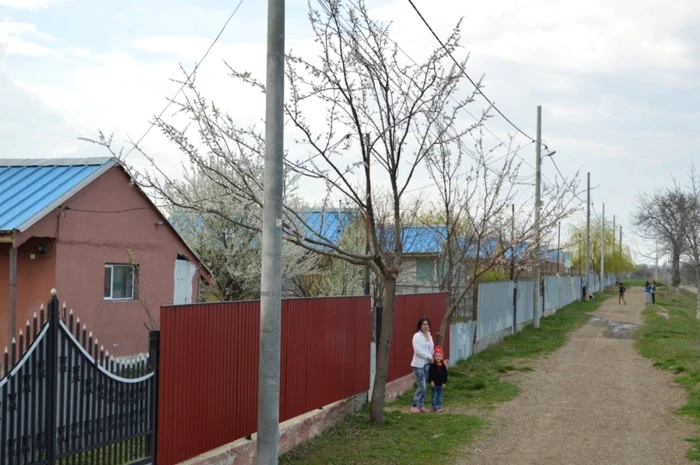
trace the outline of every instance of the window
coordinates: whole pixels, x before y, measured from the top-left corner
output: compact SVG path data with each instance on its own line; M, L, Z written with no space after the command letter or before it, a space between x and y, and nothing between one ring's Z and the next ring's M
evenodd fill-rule
M420 283L433 283L435 280L435 259L431 258L418 258L416 261L416 280Z
M137 274L137 266L129 265L109 264L105 265L104 300L133 300L135 297L135 293Z

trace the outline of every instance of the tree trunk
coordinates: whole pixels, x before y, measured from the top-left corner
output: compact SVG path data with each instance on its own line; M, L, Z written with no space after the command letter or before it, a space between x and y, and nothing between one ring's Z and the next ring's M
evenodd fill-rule
M383 410L385 394L385 390L388 374L389 351L391 340L392 327L396 289L396 277L386 278L385 276L384 281L382 326L380 336L376 350L376 370L370 407L370 418L372 423L381 424L384 422L384 414Z
M672 286L675 291L679 293L679 287L681 282L680 267L680 250L678 250L674 247L672 255L672 274L673 272L672 281Z
M696 302L697 300L696 309L696 319L700 322L700 261L698 261L696 265L695 289L696 293Z
M445 339L445 335L449 329L453 314L455 313L455 308L453 308L452 298L451 293L447 292L445 294L445 304L447 309L446 313L441 322L439 329L437 340L437 345L444 346Z

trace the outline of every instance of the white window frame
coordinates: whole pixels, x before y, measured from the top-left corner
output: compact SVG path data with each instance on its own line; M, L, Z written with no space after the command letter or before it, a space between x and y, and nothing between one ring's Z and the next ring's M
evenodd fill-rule
M110 275L111 279L110 286L110 297L104 296L104 288L103 291L103 297L105 301L131 301L136 299L136 286L137 274L135 265L123 264L105 264L105 269L110 269ZM118 268L120 267L127 267L131 268L132 278L131 297L119 298L113 298L114 280L114 268Z

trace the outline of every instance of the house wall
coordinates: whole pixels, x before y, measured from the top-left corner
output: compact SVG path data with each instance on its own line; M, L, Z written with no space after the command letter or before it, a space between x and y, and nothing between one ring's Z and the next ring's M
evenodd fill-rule
M129 355L146 351L148 346L148 333L144 324L150 320L144 307L148 308L155 323L159 322L160 307L173 302L175 261L179 253L194 262L195 258L168 224L158 225L163 219L138 189L130 184L130 180L121 168L114 167L79 192L64 205L68 207L58 219L56 214L49 214L26 232L23 237L40 235L58 231L55 286L59 299L72 309L110 354L117 356ZM134 260L139 266L139 299L127 301L105 301L103 297L104 287L104 267L105 263L128 264L127 248L131 250ZM193 301L196 301L199 280L196 273L192 283ZM47 291L42 291L41 299L45 300Z
M50 297L50 292L55 282L56 257L53 239L32 238L20 246L18 251L17 274L17 297L16 306L17 316L16 320L17 326L16 331L24 330L27 321L31 322L34 313L39 314L42 304L46 304ZM0 248L0 283L4 283L0 287L0 349L8 346L10 341L9 328L10 322L9 299L9 244L3 244ZM47 252L42 255L36 250L40 244L46 247Z

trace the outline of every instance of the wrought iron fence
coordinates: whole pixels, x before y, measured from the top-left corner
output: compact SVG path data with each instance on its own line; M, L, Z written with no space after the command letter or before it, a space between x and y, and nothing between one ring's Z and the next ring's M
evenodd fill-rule
M158 352L157 334L151 338L151 356L127 364L115 363L87 330L72 314L61 313L58 298L53 290L46 314L41 310L5 351L3 365L5 376L0 381L0 465L18 465L91 464L110 465L155 463L156 398L157 392L155 369Z

